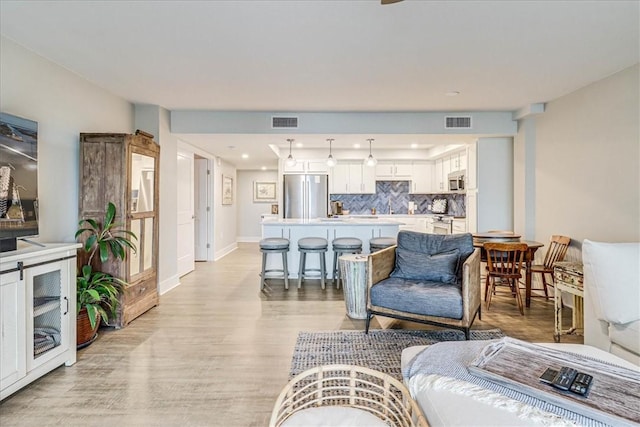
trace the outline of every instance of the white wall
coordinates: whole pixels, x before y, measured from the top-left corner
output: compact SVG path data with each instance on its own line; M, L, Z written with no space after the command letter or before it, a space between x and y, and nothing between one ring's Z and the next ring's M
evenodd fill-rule
M260 240L262 232L260 223L262 214L271 214L271 205L277 203L277 201L266 203L262 202L258 203L253 201L254 182L276 182L277 191L281 192L281 185L278 181L278 171L257 171L241 170L237 172L238 182L238 207L237 240L240 242L255 242Z
M5 38L0 38L0 111L37 121L39 128L38 149L40 242L73 242L78 219L79 163L79 132L116 132L131 133L133 129L133 106L123 99L113 95L63 68L27 50Z
M236 232L237 228L238 200L238 187L235 167L228 163L217 158L214 164L214 179L213 183L214 193L214 260L217 260L237 248ZM222 190L223 176L227 176L233 178L234 194L233 204L229 205L222 205Z
M640 67L636 65L614 75L548 103L545 113L535 116L535 137L526 142L535 144L535 240L547 242L552 234L563 234L573 238L574 258L580 257L576 250L585 238L601 241L621 242L640 241L640 117L639 96ZM522 199L532 190L521 187L514 192ZM516 213L520 216L527 214L522 210ZM521 125L519 136L526 128Z

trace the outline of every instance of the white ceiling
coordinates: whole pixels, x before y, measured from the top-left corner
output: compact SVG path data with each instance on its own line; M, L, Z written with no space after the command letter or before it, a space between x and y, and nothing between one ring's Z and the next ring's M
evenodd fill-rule
M536 103L547 102L639 62L639 1L431 1L409 0L383 7L378 0L344 1L21 1L1 0L0 5L0 32L5 36L131 102L158 105L170 110L187 109L302 112L311 111L511 111ZM245 168L234 156L224 157L229 145L237 146L237 152L253 149L256 163L270 150L260 145L274 136L184 136L186 140ZM409 142L413 136L397 137L392 140ZM447 91L460 91L458 97L445 96ZM327 145L322 135L316 143ZM345 136L331 135L338 141ZM287 144L284 137L277 144Z

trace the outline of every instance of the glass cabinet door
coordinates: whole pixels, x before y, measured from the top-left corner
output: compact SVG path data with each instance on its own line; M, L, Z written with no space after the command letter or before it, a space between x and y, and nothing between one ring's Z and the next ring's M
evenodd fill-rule
M155 200L156 166L157 159L148 155L133 151L131 155L129 215L130 221L130 229L137 237L136 243L137 247L137 253L131 252L129 258L129 273L132 280L155 268L154 250L155 244L156 214L157 208Z
M33 276L33 339L34 343L33 354L34 358L37 358L61 344L61 333L63 308L61 302L61 273L59 269Z

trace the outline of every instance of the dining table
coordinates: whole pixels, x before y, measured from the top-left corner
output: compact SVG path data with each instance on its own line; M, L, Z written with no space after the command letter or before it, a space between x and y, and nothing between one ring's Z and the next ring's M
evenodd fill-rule
M527 244L528 249L525 255L525 307L530 307L531 300L532 280L532 276L531 267L532 263L535 258L535 254L538 249L544 246L544 244L540 242L528 240L522 240L520 235L509 231L501 231L497 232L488 232L472 234L474 247L483 250L484 243L491 242L514 242ZM481 254L481 259L486 261L486 254Z

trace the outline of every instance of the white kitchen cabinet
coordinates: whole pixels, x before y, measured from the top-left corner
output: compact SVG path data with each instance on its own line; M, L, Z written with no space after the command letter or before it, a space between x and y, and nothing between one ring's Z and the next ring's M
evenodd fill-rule
M410 180L413 172L412 163L408 161L395 161L397 162L379 161L375 168L375 180Z
M434 233L434 229L433 225L434 219L433 217L427 217L425 221L425 225L426 233L432 234Z
M306 169L305 172L312 173L327 173L329 172L329 168L327 164L326 159L324 160L312 160L306 161L306 166L305 164Z
M358 161L352 162L341 162L332 168L331 173L331 194L364 194L375 193L375 182L373 168L369 167Z
M13 272L0 275L0 389L4 390L26 376L26 341L25 337L26 307L24 279L20 279L21 274L18 270Z
M466 149L461 151L451 154L435 160L434 164L433 181L432 189L436 192L445 192L449 191L448 181L448 177L450 173L466 169L467 165L467 158Z
M2 333L0 339L1 374L0 389L0 399L4 399L21 388L54 369L63 364L70 366L76 362L76 293L75 278L76 250L79 244L54 244L41 248L22 249L4 254L0 263L0 290L2 299L0 303L0 320Z
M467 232L466 231L466 218L454 218L452 222L452 230L453 234L458 234Z
M410 193L417 194L427 194L433 192L433 184L434 166L432 162L423 161L421 162L412 162L412 175L410 185Z
M452 154L450 158L450 168L451 172L461 171L462 170L466 170L467 159L466 150Z
M284 173L328 173L329 169L328 165L326 164L326 160L313 160L297 159L296 164L291 166L286 164L286 159L282 159L282 169Z

